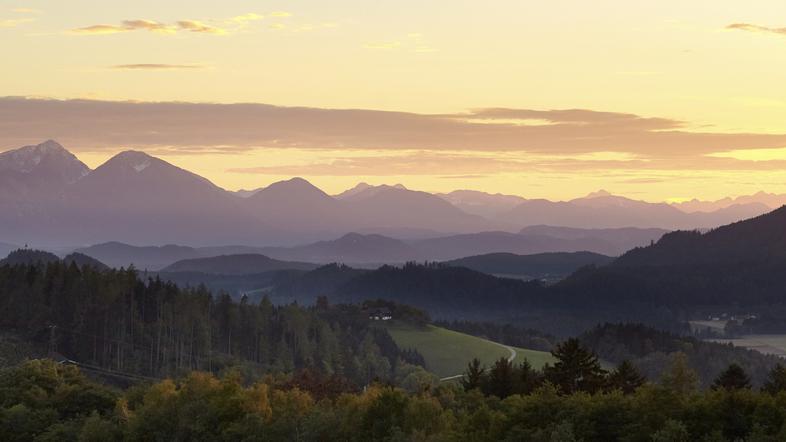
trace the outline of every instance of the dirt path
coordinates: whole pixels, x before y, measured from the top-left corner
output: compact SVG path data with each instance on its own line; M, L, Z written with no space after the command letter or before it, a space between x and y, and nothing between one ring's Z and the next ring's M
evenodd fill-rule
M510 353L510 355L507 361L512 363L517 357L517 351L513 347L495 342L489 341L499 346L506 348ZM442 382L462 378L465 374L457 374L459 375L447 376L449 377L440 378L440 382Z

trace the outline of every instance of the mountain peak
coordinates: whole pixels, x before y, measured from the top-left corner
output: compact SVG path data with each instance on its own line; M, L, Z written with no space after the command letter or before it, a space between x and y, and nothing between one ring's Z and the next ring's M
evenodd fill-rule
M0 170L9 170L24 174L28 174L41 169L47 174L60 176L65 183L72 183L89 173L90 169L70 152L57 142L50 139L39 144L26 146L16 149L0 153Z
M274 191L297 192L319 193L324 195L324 192L305 179L300 177L295 177L288 180L284 180L273 183L262 190L267 193Z
M151 166L155 162L159 162L160 160L142 151L131 150L127 150L117 154L105 163L107 165L126 167L134 170L137 172L141 172Z
M613 194L603 189L591 193L585 196L585 198L592 198L607 197L614 196Z

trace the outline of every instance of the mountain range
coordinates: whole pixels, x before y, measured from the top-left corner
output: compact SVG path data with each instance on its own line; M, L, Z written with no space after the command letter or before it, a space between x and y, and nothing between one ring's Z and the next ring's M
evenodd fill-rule
M197 175L142 152L134 151L121 152L93 170L56 142L50 141L0 153L0 241L17 244L32 243L36 246L55 247L118 241L131 244L187 244L193 246L219 246L229 244L246 244L252 246L290 246L339 237L351 231L407 239L421 239L482 232L503 232L513 235L524 227L543 224L579 228L710 228L767 212L771 207L755 200L734 201L713 211L684 211L674 205L643 202L601 192L569 201L528 200L520 197L471 191L457 191L446 194L435 194L407 189L404 185L374 186L363 183L338 195L331 196L302 178L294 178L251 191L230 192ZM505 236L496 234L491 240L503 243ZM436 256L442 259L460 256L450 253ZM609 250L587 249L612 254Z
M109 242L76 249L75 252L90 256L113 267L127 267L133 264L137 269L160 270L178 261L213 257L217 256L260 255L282 261L325 264L335 262L364 267L374 267L381 264L397 264L413 261L444 261L491 253L511 253L521 255L555 252L589 252L612 256L616 256L636 247L648 245L669 231L658 229L584 229L531 226L518 233L500 232L487 232L453 235L422 239L403 240L376 234L350 233L335 239L288 247L223 246L217 247L192 247L179 245L149 246L136 246L118 242Z

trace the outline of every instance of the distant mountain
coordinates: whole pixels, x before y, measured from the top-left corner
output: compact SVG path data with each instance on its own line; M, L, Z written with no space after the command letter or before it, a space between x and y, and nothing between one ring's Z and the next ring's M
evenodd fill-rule
M56 142L50 140L38 145L24 147L0 153L0 240L12 241L20 243L40 240L39 233L51 231L58 228L58 222L55 218L58 206L63 205L64 189L89 173L90 169L73 155Z
M51 262L56 262L60 260L56 255L45 251L26 249L19 249L14 251L13 251L5 258L0 261L0 266L7 265L33 264L38 263L45 264Z
M392 186L378 186L367 188L343 200L350 208L358 221L360 227L405 227L419 229L428 229L443 232L462 232L486 230L495 224L477 215L470 215L439 197L425 192L415 191L400 187Z
M312 244L287 248L261 248L262 252L269 256L279 259L324 263L330 263L334 262L360 264L365 263L392 263L418 259L419 251L403 241L375 234L365 235L350 233L335 240L327 241L320 241Z
M246 240L255 236L259 241L272 238L274 233L242 207L240 200L201 177L141 152L127 151L114 156L68 189L69 205L61 220L72 232L72 242L122 241L132 243L154 243L174 242L196 244L216 244Z
M679 231L664 235L662 239L650 247L639 248L632 250L620 257L614 265L618 267L635 266L715 265L722 264L731 265L782 261L786 265L786 206L762 216L720 227L706 233L691 231Z
M697 199L671 204L675 207L687 213L698 212L710 212L726 208L733 205L748 204L762 204L771 209L776 209L786 204L786 194L778 194L762 192L758 192L752 195L741 196L733 198L728 197L713 201L702 201Z
M528 200L518 205L509 211L499 215L498 219L523 226L540 225L548 225L585 228L613 228L630 227L676 229L691 229L707 227L714 227L761 214L767 211L766 207L760 204L746 204L706 213L686 213L666 203L650 203L613 195L601 190L584 197L565 202L554 202L546 200Z
M628 318L637 312L651 315L653 319L667 317L704 316L709 312L721 311L775 315L781 318L786 310L786 300L783 290L786 285L786 206L762 216L720 227L705 233L694 231L677 231L664 235L656 244L631 250L607 266L593 270L580 270L559 284L551 299L573 309L622 310Z
M491 219L511 210L516 206L526 201L526 199L519 196L499 194L501 193L493 194L471 190L457 190L449 193L437 195L464 211L471 214L478 215Z
M53 140L49 140L40 144L28 146L0 153L0 175L5 176L12 175L18 180L35 187L43 185L62 185L74 183L88 174L90 169L62 146Z
M531 279L558 279L572 273L579 268L590 265L601 266L610 263L614 258L607 256L589 252L564 253L560 252L529 255L519 255L508 253L497 253L473 256L445 262L448 266L463 267L489 274L507 276L527 277Z
M343 192L335 196L336 199L350 201L360 199L367 198L387 189L409 190L402 184L373 186L363 182L361 182L354 187Z
M287 247L264 247L232 252L225 250L242 250L237 248L211 248L199 249L202 254L209 250L212 254L235 253L260 253L277 259L324 263L336 262L349 263L353 265L391 263L431 260L444 261L491 253L510 253L524 255L552 252L578 252L587 251L600 254L616 256L636 247L646 245L657 240L668 231L657 229L579 229L544 226L534 226L523 229L520 234L505 232L486 232L430 237L419 239L401 240L382 235L350 233L335 240L317 242L301 246Z
M778 197L759 193L749 199L739 198L717 210L686 213L672 205L641 202L600 191L571 201L528 200L515 196L469 191L458 191L440 195L411 190L399 184L374 186L364 183L333 197L301 178L282 181L257 190L230 192L220 188L204 178L144 153L132 150L119 153L92 171L54 140L40 144L0 153L0 241L18 244L34 244L39 247L61 248L115 241L133 244L187 244L196 247L242 244L249 246L281 246L307 243L334 238L349 232L383 235L411 241L432 237L495 231L512 232L528 226L544 224L577 228L656 227L665 229L714 227L763 213ZM581 250L573 243L566 250L561 246L515 247L499 250L493 247L466 248L470 255L495 252L528 253L587 250L608 254L619 253L619 246L587 244ZM449 259L466 255L418 252L411 257ZM401 258L405 254L393 251L382 258L395 257Z
M199 253L195 248L174 245L156 246L137 246L116 242L108 242L84 248L76 249L75 252L86 255L115 268L134 266L138 269L158 270L180 260L200 257Z
M239 255L224 255L205 258L195 258L178 261L166 267L160 271L169 273L178 272L198 272L207 274L230 275L242 275L255 274L279 270L302 270L306 271L315 269L319 265L301 262L293 262L276 260L260 254L241 254Z
M547 235L527 234L519 234L504 232L483 232L434 238L412 242L413 246L427 259L443 261L484 254L504 252L525 255L550 252L569 252L590 251L610 255L620 252L617 246L603 239L590 236L579 238L560 238Z
M354 219L348 208L342 202L337 200L302 178L294 178L289 180L277 182L256 192L244 200L245 205L260 219L270 225L283 229L288 229L296 231L312 231L334 232L345 231L347 225L352 225Z
M63 262L69 264L73 262L79 267L89 266L99 270L105 270L110 268L108 266L96 259L86 255L79 253L71 253L63 258Z
M575 240L590 239L603 241L608 244L606 253L596 249L588 250L609 255L616 256L636 247L644 246L656 241L670 231L656 228L624 228L590 229L537 225L523 228L519 233L525 235L547 236L560 239Z

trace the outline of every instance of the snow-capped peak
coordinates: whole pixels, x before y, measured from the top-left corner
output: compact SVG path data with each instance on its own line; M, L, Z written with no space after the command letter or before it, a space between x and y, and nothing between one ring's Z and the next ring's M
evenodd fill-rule
M0 153L0 170L8 170L25 174L29 174L40 168L44 169L51 173L61 175L66 182L72 182L77 180L89 173L90 169L80 161L71 153L54 140L48 140L40 144L27 146L21 148Z

